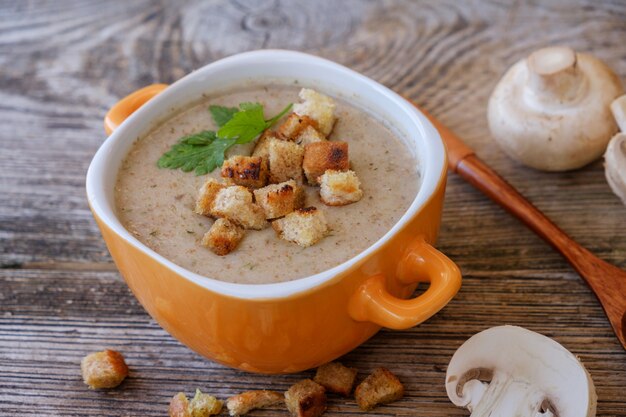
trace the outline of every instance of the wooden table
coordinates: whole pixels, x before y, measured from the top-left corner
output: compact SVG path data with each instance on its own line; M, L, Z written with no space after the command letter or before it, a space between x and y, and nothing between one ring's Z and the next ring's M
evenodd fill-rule
M465 138L477 153L577 240L609 262L626 268L626 209L608 189L601 160L573 173L549 174L530 170L507 158L491 139L485 123L487 97L506 68L538 47L562 43L603 58L626 82L626 4L622 1L548 1L544 2L468 1L461 2L309 1L158 2L146 1L3 2L0 11L0 366L0 415L163 416L172 395L180 390L190 394L198 387L223 398L243 390L267 388L281 390L312 373L267 377L228 369L199 357L164 332L142 309L117 273L89 211L83 181L90 159L104 139L102 116L123 95L152 82L172 82L198 67L230 54L261 48L288 48L318 54L348 66L416 100ZM595 297L562 258L510 216L454 175L450 176L439 247L460 265L465 279L461 292L443 311L423 325L405 332L383 331L342 360L365 374L376 366L385 366L397 373L406 386L406 397L393 405L377 408L376 415L467 416L448 401L444 387L445 368L456 348L471 335L486 328L507 323L524 326L556 339L583 360L596 383L599 416L626 416L626 351L619 345ZM119 389L99 392L88 390L81 380L79 366L83 354L108 347L124 352L133 374ZM353 401L332 397L327 415L361 414ZM286 415L277 407L255 415Z

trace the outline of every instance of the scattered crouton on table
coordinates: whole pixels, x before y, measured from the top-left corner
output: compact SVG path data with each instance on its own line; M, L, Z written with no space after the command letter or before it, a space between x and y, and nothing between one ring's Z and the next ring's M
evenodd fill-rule
M304 88L299 92L299 96L302 102L293 105L293 112L301 116L308 116L317 122L318 128L324 136L328 136L332 130L335 122L335 116L334 114L336 106L335 102L329 97L319 93L314 90Z
M314 380L317 383L323 386L328 391L340 394L346 397L350 395L357 375L357 369L347 367L338 362L331 362L318 367Z
M235 155L224 161L221 170L221 176L231 181L235 184L251 188L260 188L266 185L268 180L268 170L267 161L261 157L257 156L249 156Z
M319 178L320 182L320 196L323 203L330 206L340 206L350 204L358 201L363 197L363 192L360 188L360 182L355 172L350 170L346 171L328 170Z
M196 201L195 209L195 213L207 216L211 216L211 208L217 194L221 190L227 186L210 177L202 186L199 191L199 195Z
M303 188L298 186L294 180L291 180L277 184L271 184L258 190L254 190L255 202L264 210L266 219L273 219L285 216L295 210L303 207L305 200L305 194Z
M236 248L245 235L245 230L236 224L225 218L219 218L214 223L207 233L202 237L202 245L207 247L218 255L222 256L226 255L236 249Z
M296 210L288 214L283 218L273 221L272 226L280 238L297 244L303 247L308 247L318 242L330 232L323 212L314 207L308 207Z
M81 362L81 369L84 382L92 389L115 388L128 376L129 370L122 355L116 351L107 349L103 351L92 353L84 357Z
M224 217L237 224L247 229L261 230L267 225L263 209L254 203L252 194L246 187L240 186L229 186L219 191L214 200L211 210L212 215L218 217Z
M404 394L404 388L402 384L395 375L385 368L378 368L356 387L355 394L356 401L361 409L365 411L371 410L378 405L392 402L401 398Z
M316 417L321 415L326 409L326 397L324 387L309 379L305 379L291 386L285 394L285 402L288 409L292 416L297 417Z
M170 402L168 411L169 417L207 417L219 414L221 411L223 403L215 397L204 393L197 389L194 397L190 402L184 393L180 392L175 395Z
M281 403L285 400L283 394L267 390L259 390L257 391L250 391L244 392L229 398L226 402L226 405L229 412L230 416L237 416L244 415L254 409L262 408Z
M293 179L301 184L303 176L302 168L304 153L304 148L294 142L277 140L271 140L269 144L269 153L270 183L281 183Z
M332 141L321 141L307 144L304 148L304 155L302 164L308 183L312 185L319 185L319 178L328 170L347 171L349 167L348 145L346 142Z

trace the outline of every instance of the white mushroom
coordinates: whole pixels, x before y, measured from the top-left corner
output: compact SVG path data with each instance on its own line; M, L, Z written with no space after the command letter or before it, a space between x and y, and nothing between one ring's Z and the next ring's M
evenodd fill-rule
M486 330L471 337L456 351L448 367L446 378L446 388L448 396L455 405L468 408L472 412L471 417L556 417L595 417L597 399L593 382L584 367L573 354L552 339L520 327L512 326L500 326Z
M510 156L533 168L549 171L561 171L579 168L602 156L608 142L617 129L609 108L611 102L624 91L616 75L601 61L588 54L578 53L567 47L548 47L537 51L512 66L497 85L489 101L488 112L489 126L493 137Z
M626 206L626 133L618 133L610 141L604 156L605 160L605 173L607 181L612 190L622 201Z
M611 110L620 130L624 133L626 133L626 94L614 100L611 104Z

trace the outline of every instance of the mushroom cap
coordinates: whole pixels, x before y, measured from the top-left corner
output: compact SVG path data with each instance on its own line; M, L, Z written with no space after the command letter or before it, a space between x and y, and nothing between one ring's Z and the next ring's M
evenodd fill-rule
M588 54L578 53L569 74L563 75L572 79L571 83L576 84L573 95L550 94L531 82L532 77L550 77L554 84L559 74L540 74L532 71L528 60L524 59L513 65L502 78L491 95L488 107L488 122L493 137L508 155L533 168L548 171L561 171L579 168L600 157L603 153L610 138L617 130L617 126L611 115L610 102L624 92L617 76L601 61ZM576 77L572 77L571 71L576 71Z
M501 326L488 329L471 337L456 351L448 367L446 378L446 388L448 396L455 405L468 408L473 412L472 416L507 416L534 417L540 415L557 415L561 417L586 417L595 416L596 404L596 397L594 384L584 367L575 356L557 342L545 336L517 326Z
M626 133L619 133L611 139L604 155L605 161L605 173L607 181L612 190L622 201L626 206Z

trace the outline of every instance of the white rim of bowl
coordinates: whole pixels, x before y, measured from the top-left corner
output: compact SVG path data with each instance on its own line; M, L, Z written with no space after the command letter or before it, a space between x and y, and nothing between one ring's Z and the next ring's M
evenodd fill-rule
M346 271L354 265L362 262L405 226L432 196L447 168L445 148L439 134L425 116L399 95L386 87L346 67L326 59L304 53L284 50L260 50L235 55L213 62L187 75L174 83L131 115L119 128L105 140L96 153L89 167L86 179L87 197L93 213L115 233L132 245L182 277L211 291L236 298L264 300L289 297L306 292L332 282L334 278ZM209 78L212 72L222 72L241 65L251 65L262 62L283 65L291 63L315 65L328 71L328 75L337 74L355 79L393 102L398 108L393 110L403 112L415 125L423 139L426 148L418 150L418 158L421 165L421 185L415 198L408 209L389 231L368 248L341 264L320 273L286 282L262 284L243 284L221 281L192 272L170 261L145 245L125 229L115 214L113 202L107 200L104 194L104 180L108 163L114 148L125 140L131 140L124 134L134 122L141 119L153 109L168 101L175 91L195 82ZM319 77L324 78L325 74L321 73Z

